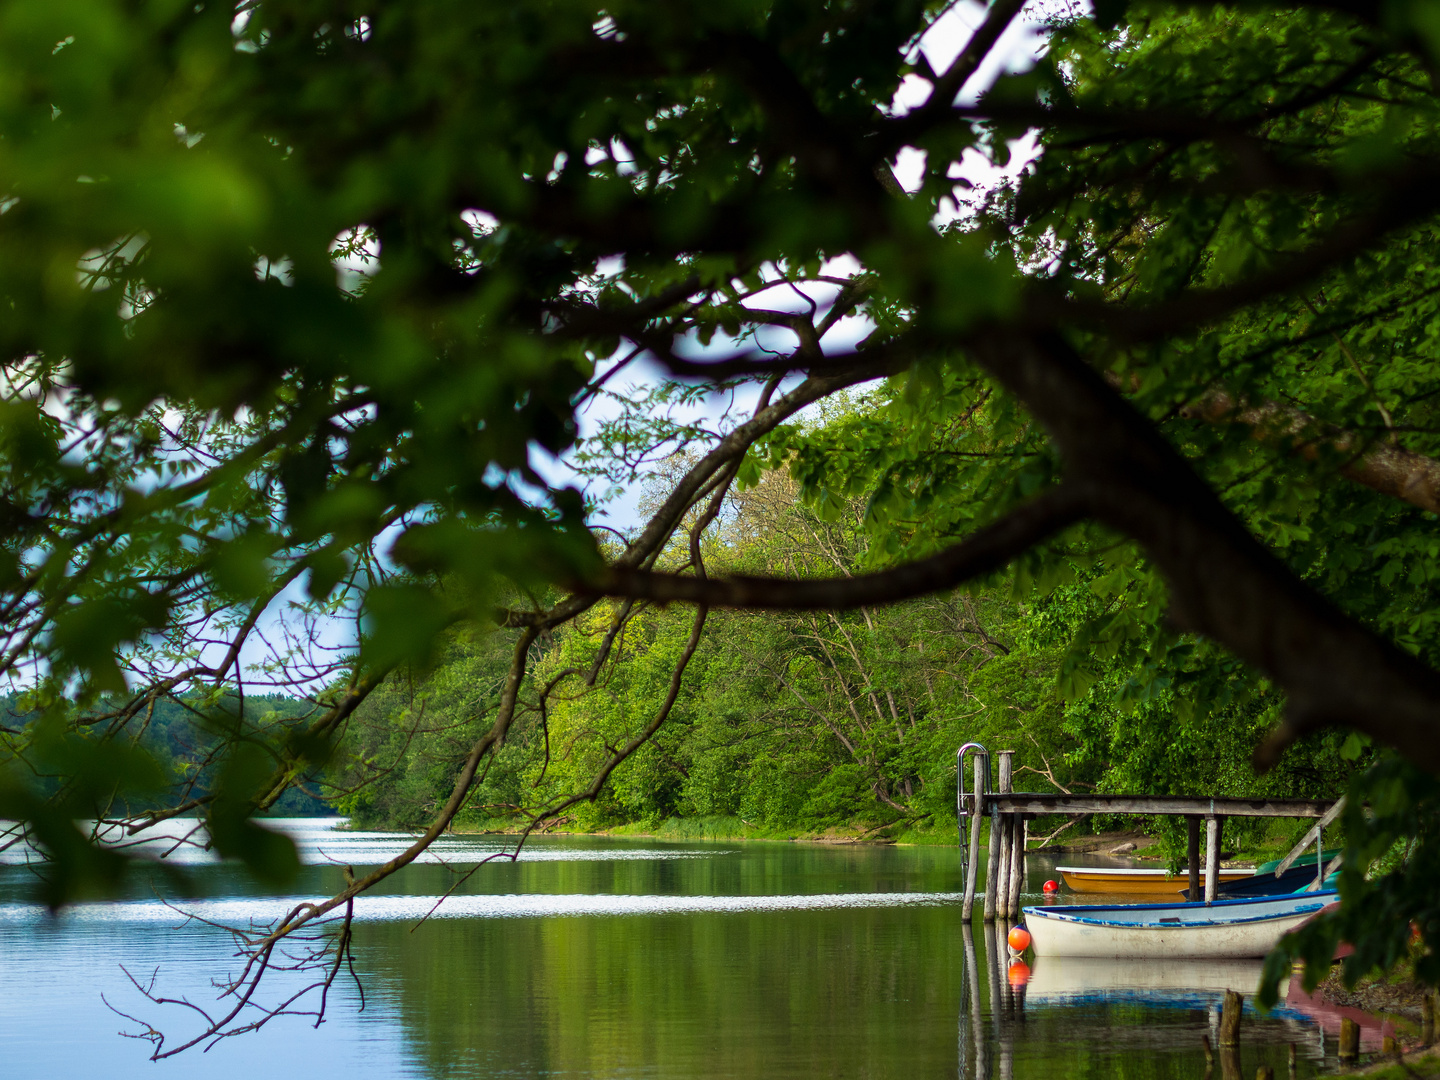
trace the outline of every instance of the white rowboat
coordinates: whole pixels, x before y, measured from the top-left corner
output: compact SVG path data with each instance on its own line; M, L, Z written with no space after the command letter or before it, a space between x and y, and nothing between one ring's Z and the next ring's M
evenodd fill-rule
M1336 898L1335 892L1318 892L1250 900L1219 901L1209 905L1200 904L1031 906L1023 909L1026 923L1037 956L1216 959L1264 957L1285 933L1295 928Z

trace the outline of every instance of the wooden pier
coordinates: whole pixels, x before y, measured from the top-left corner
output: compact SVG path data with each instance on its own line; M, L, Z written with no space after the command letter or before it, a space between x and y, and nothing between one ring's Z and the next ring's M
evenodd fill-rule
M998 751L998 783L992 784L988 750L976 743L966 743L957 753L957 811L966 875L962 912L967 922L971 917L976 896L982 819L990 817L990 830L983 911L986 922L1019 916L1028 824L1036 816L1105 814L1184 816L1188 826L1187 853L1190 897L1201 894L1200 833L1203 822L1205 837L1204 903L1214 902L1218 880L1221 825L1227 817L1277 817L1315 819L1315 824L1281 863L1280 871L1286 870L1312 842L1323 851L1323 829L1340 813L1344 800L1261 799L1195 796L1160 796L1013 792L1013 751ZM973 751L973 785L966 791L964 756ZM1332 867L1316 868L1319 881Z
M1012 792L1004 794L996 793L986 796L986 805L1003 814L1024 814L1030 817L1046 815L1118 814L1133 815L1179 815L1204 818L1257 817L1320 818L1332 807L1333 800L1261 800L1240 798L1177 796L1138 796L1091 794L1080 795Z

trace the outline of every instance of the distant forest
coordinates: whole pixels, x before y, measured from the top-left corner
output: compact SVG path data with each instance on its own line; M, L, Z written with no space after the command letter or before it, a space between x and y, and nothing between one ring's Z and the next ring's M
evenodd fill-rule
M231 695L210 703L163 697L155 699L138 736L139 745L159 763L171 790L155 793L154 806L173 806L175 790L201 795L211 791L217 769L216 753L238 725L255 730L290 727L314 708L310 701L279 694L246 695L241 709L239 699ZM325 816L337 813L332 804L318 797L321 788L314 781L287 790L265 816ZM40 711L25 711L22 694L0 695L0 723L11 730L40 720ZM66 749L58 740L48 756L56 764L55 774L40 776L40 789L52 795L66 773ZM144 798L129 797L124 810L131 813L148 808ZM92 726L93 738L107 737L104 722ZM125 738L134 738L134 730L126 730Z

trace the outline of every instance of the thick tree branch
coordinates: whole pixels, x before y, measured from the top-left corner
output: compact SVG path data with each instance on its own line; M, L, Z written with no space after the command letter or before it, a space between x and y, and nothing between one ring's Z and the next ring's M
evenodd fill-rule
M639 534L615 561L614 570L629 571L644 565L656 557L696 499L702 497L705 486L721 469L744 455L756 439L772 430L804 407L829 395L878 376L866 370L822 377L810 377L774 401L757 410L751 418L730 431L687 471ZM501 626L546 629L561 625L592 606L601 593L593 590L576 592L548 610L538 611L507 610L497 613L497 623Z
M1230 285L1186 291L1169 300L1137 307L1103 302L1073 301L1035 290L1030 297L1031 314L1054 325L1089 324L1125 342L1141 342L1161 339L1227 317L1270 296L1291 292L1374 247L1386 235L1433 215L1440 207L1440 176L1428 170L1409 172L1382 191L1373 192L1372 208L1341 223L1312 245L1277 258L1270 269Z
M1181 628L1212 638L1273 679L1287 694L1287 724L1257 755L1268 764L1288 742L1305 731L1331 724L1348 724L1389 743L1422 767L1440 770L1440 675L1350 618L1308 586L1248 532L1165 439L1062 340L1053 335L1027 339L997 334L977 346L973 355L1045 425L1061 454L1068 482L1084 489L1097 519L1136 540L1169 585L1173 618Z
M1076 487L1062 485L1028 502L937 555L888 570L865 575L805 580L771 577L733 576L709 579L620 567L611 568L601 580L576 586L579 591L664 602L685 601L714 607L799 610L837 609L893 603L952 587L1003 568L1011 559L1086 516L1088 507Z
M803 348L786 357L777 358L772 354L749 351L711 360L698 361L677 356L664 343L647 341L647 346L661 365L677 378L691 378L717 382L735 378L764 375L771 376L803 371L813 376L860 376L864 379L878 379L903 371L918 356L915 341L902 337L869 348L821 355Z
M1431 512L1440 513L1440 461L1388 443L1375 442L1358 433L1323 423L1297 407L1270 401L1255 405L1237 401L1225 390L1216 390L1182 411L1182 416L1214 423L1237 422L1252 426L1257 438L1284 444L1312 461L1327 453L1344 459L1339 472L1352 481Z
M1025 5L1026 0L996 0L977 29L947 70L935 80L931 94L923 106L882 126L885 140L880 152L887 158L897 149L947 118L950 114L956 97L979 68Z

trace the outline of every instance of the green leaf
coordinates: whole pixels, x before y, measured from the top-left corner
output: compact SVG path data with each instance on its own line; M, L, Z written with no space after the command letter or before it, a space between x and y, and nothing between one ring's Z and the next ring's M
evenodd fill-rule
M276 538L266 530L255 530L227 540L215 546L211 570L216 586L231 597L241 600L253 599L267 592L270 586L272 571L269 560L277 545Z
M396 666L428 667L437 653L439 635L454 621L450 609L434 592L418 585L398 584L374 587L366 597L362 655L369 666L381 671Z

